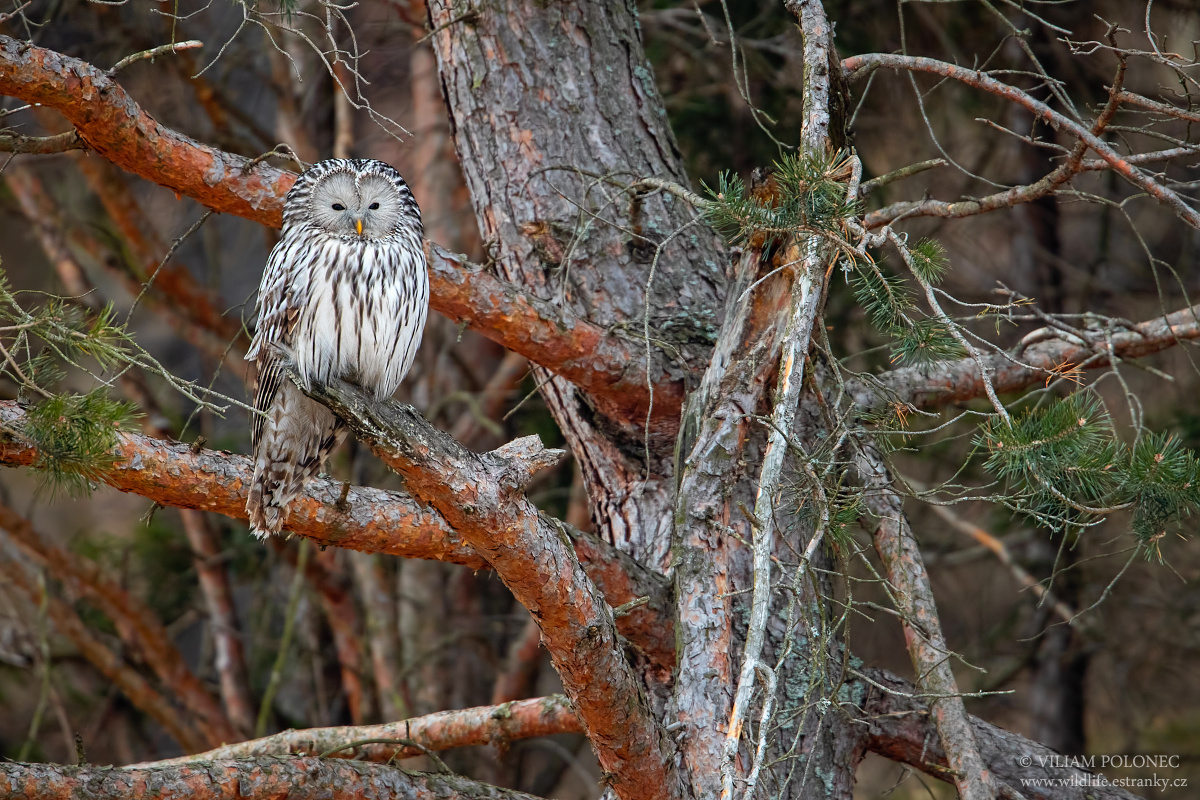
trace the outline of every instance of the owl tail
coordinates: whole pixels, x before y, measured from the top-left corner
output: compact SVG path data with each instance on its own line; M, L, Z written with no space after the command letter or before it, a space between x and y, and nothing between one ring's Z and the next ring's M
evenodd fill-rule
M289 517L291 501L299 494L310 479L320 471L329 455L344 439L348 431L344 424L325 407L308 398L290 380L275 383L274 391L259 394L256 405L266 413L254 441L254 471L246 508L252 532L261 539L280 532Z

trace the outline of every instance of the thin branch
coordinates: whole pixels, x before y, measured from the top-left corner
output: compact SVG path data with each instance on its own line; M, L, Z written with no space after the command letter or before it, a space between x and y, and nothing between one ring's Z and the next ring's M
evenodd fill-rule
M961 800L993 800L996 793L993 779L980 753L951 668L952 654L945 641L927 572L902 507L902 500L892 487L892 479L882 459L872 445L863 442L855 449L854 466L865 489L864 502L872 517L864 516L863 525L870 531L904 624L906 641L919 684L924 692L940 696L929 702L939 738L954 776L954 783Z
M831 251L820 237L810 236L792 244L782 259L787 262L798 262L783 337L770 429L761 465L753 514L760 524L754 527L753 562L753 596L742 663L726 733L722 762L722 800L733 799L735 768L743 726L750 706L756 675L769 675L763 708L768 709L773 701L775 675L760 662L771 604L771 558L775 545L774 522L779 483L804 376L804 367L824 292L825 266ZM828 63L832 44L829 23L819 2L800 2L791 9L800 16L804 45L804 124L801 137L804 151L821 155L829 149L829 102ZM764 751L764 742L752 766L747 798L751 798ZM855 158L855 178L849 191L857 195L861 166ZM764 724L770 713L764 710Z
M110 78L133 63L143 60L152 60L161 55L203 47L203 42L196 40L191 40L182 42L166 44L127 56L123 58L107 71L106 76Z
M263 738L224 746L196 755L132 765L143 768L276 755L317 755L350 742L369 739L408 739L429 750L438 751L461 747L501 743L535 737L581 732L582 728L569 700L562 694L494 705L440 712L401 721L369 726L320 728L286 731ZM384 762L421 755L422 751L410 745L380 743L338 751L337 758Z
M1094 151L1116 172L1172 210L1185 222L1195 228L1200 228L1200 213L1187 204L1183 198L1131 164L1089 129L1053 109L1025 92L996 80L985 73L929 58L877 53L850 57L842 62L847 76L882 67L941 75L999 96L1021 106L1053 127L1069 132ZM962 206L961 210L941 209L937 216L962 216L968 213L980 213L978 206L1001 207L1018 202L1029 202L1024 196L1033 194L1028 187L1021 186L993 195L986 201L966 201L949 205ZM869 214L864 223L870 229L886 223L900 215L891 208ZM919 213L928 213L929 201L910 205Z
M71 130L57 135L42 137L27 136L10 131L0 131L0 152L7 152L17 154L48 155L75 150L87 150L87 145L76 130Z

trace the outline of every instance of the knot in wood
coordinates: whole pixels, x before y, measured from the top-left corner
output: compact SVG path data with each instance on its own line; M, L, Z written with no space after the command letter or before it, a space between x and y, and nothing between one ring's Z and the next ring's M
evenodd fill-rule
M525 490L536 473L559 464L566 455L566 450L545 448L539 436L531 435L516 439L497 448L488 454L500 460L499 472L496 476L497 483L504 489L510 492L520 492Z

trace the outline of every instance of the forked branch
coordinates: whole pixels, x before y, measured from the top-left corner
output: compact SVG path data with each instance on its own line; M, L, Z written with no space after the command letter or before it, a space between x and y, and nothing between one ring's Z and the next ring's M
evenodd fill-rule
M566 454L544 449L535 436L516 440L491 453L477 455L432 426L412 408L392 401L376 402L354 386L338 380L311 388L309 395L331 408L377 456L402 475L413 494L437 509L486 560L539 624L545 645L615 793L624 800L680 797L681 789L668 739L650 709L623 651L611 609L581 565L564 525L542 514L523 494L534 471L559 461Z

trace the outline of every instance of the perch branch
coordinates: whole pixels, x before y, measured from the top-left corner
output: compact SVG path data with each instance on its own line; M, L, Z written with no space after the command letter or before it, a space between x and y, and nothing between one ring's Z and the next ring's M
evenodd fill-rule
M442 515L403 493L351 486L346 498L345 511L338 506L343 484L318 478L292 504L288 528L318 544L407 557L446 561L482 570L488 563L468 545ZM121 433L115 453L118 462L103 481L117 490L137 494L162 505L211 511L239 520L246 520L245 503L253 467L247 457L202 449L196 452L190 444L165 442L142 434ZM646 595L653 600L619 619L618 630L659 665L668 668L674 663L674 636L670 613L669 589L664 579L596 537L562 526L587 570L614 607ZM0 403L0 466L32 466L39 460L39 450L19 435L26 415L18 403L10 401Z
M624 654L609 606L580 564L563 524L542 514L523 494L534 473L558 462L565 453L544 449L536 436L523 437L487 454L475 454L433 427L411 408L392 401L376 403L355 387L337 380L311 388L309 394L339 415L374 453L403 476L413 494L438 510L488 562L517 598L538 621L548 652L607 775L607 784L624 800L679 797L681 790L668 740L653 715Z

